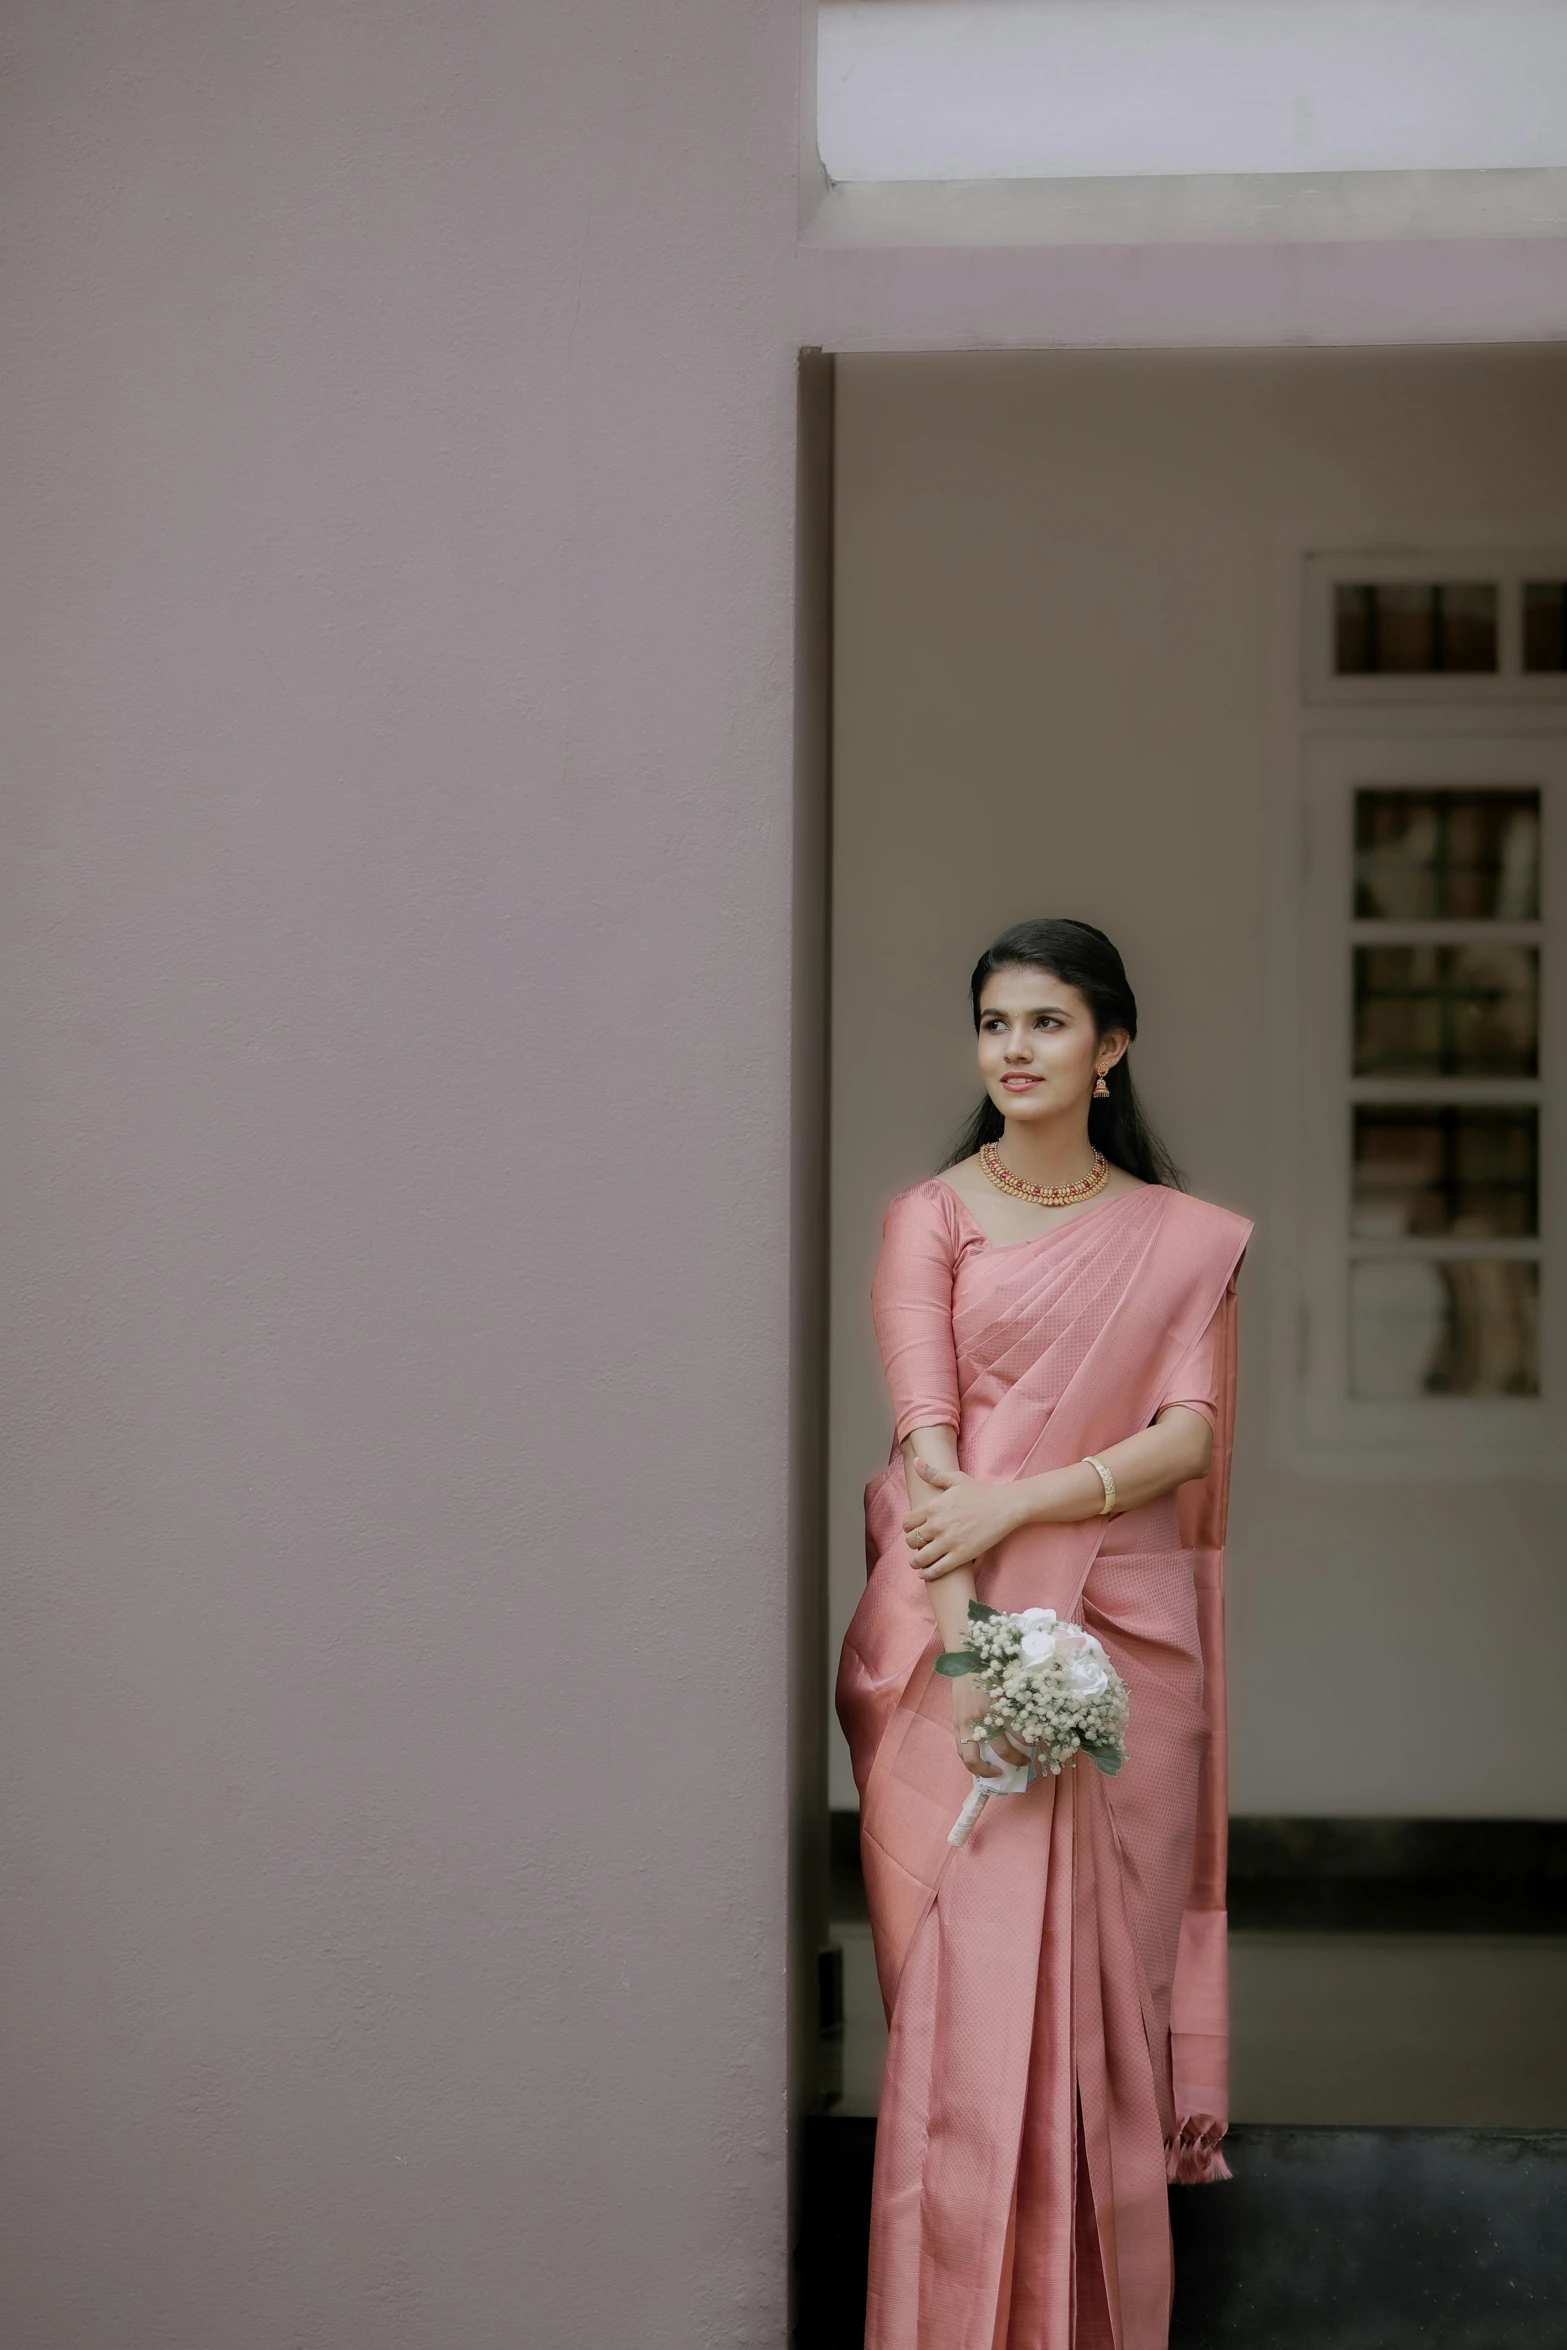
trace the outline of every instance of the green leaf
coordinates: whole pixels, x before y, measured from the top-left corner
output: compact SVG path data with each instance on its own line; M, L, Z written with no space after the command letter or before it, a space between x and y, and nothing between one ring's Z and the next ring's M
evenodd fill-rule
M964 1650L942 1652L937 1658L934 1666L937 1673L952 1678L961 1677L981 1669L982 1661L973 1651Z
M970 1620L987 1620L997 1617L1001 1611L975 1598L971 1598L967 1604L967 1612Z
M1111 1746L1099 1746L1083 1741L1083 1751L1089 1755L1103 1775L1113 1776L1118 1774L1125 1759L1121 1749Z

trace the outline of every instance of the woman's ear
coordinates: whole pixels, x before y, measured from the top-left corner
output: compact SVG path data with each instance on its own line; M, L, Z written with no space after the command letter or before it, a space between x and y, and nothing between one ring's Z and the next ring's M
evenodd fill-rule
M1108 1053L1109 1059L1103 1063L1107 1068L1112 1067L1122 1059L1129 1047L1131 1039L1128 1031L1123 1028L1112 1028L1102 1033L1098 1043L1101 1059Z

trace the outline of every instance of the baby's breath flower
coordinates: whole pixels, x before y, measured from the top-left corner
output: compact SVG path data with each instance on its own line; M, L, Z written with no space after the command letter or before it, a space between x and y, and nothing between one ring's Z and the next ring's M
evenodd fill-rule
M979 1662L979 1677L988 1697L988 1710L976 1724L977 1735L993 1738L1006 1734L1034 1756L1039 1770L1054 1775L1087 1745L1100 1768L1115 1771L1124 1759L1130 1695L1100 1642L1078 1625L1061 1621L1053 1611L1035 1608L1016 1614L999 1613L971 1619L969 1645Z

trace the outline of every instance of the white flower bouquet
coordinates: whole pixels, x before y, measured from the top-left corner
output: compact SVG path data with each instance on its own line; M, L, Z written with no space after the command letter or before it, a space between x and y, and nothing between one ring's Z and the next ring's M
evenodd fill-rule
M1077 1624L1059 1619L1054 1609L1033 1607L1011 1614L970 1599L968 1647L939 1655L935 1670L948 1677L979 1676L989 1697L988 1711L973 1724L983 1759L1002 1767L994 1779L977 1778L948 1838L950 1845L963 1844L990 1795L1020 1793L1036 1775L1056 1774L1082 1750L1107 1775L1118 1773L1125 1759L1130 1694L1099 1641ZM988 1741L1001 1734L1026 1751L1027 1761L1005 1760Z

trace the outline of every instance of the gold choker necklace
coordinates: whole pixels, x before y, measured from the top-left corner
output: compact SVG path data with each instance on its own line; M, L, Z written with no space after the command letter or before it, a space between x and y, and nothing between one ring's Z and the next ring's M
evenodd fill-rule
M1048 1208L1058 1208L1077 1204L1097 1194L1109 1180L1109 1165L1103 1154L1096 1150L1090 1172L1077 1182L1064 1186L1037 1185L1018 1177L1001 1163L997 1143L991 1142L981 1146L978 1156L983 1171L992 1183L1005 1194Z

